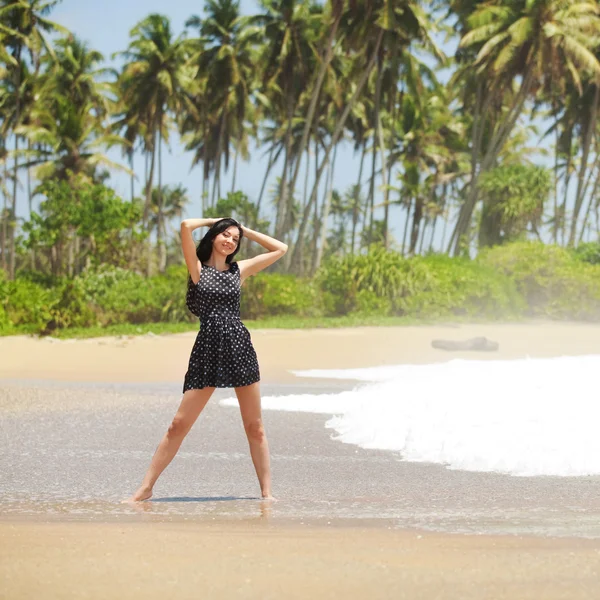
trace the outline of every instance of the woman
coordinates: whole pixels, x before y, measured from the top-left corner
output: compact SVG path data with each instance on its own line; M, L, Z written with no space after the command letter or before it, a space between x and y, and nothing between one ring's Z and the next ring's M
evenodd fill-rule
M254 466L257 474L263 499L272 499L269 450L261 415L258 362L248 331L239 318L240 287L244 280L274 263L286 253L287 245L268 236L244 227L231 218L221 219L185 219L181 225L182 248L189 274L186 302L189 309L200 318L201 326L191 354L183 388L183 397L177 413L156 451L141 486L132 497L131 501L141 501L149 499L157 479L174 457L186 436L216 388L234 387L237 396ZM244 235L250 240L257 242L268 251L253 258L236 262L232 260L238 250L241 239ZM196 249L191 231L209 225L209 229Z

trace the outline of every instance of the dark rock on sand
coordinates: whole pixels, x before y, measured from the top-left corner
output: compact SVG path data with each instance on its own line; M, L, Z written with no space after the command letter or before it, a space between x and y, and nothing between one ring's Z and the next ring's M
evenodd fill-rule
M435 348L450 351L497 351L499 348L499 344L484 337L477 337L466 340L461 340L457 341L451 340L432 340L431 345Z

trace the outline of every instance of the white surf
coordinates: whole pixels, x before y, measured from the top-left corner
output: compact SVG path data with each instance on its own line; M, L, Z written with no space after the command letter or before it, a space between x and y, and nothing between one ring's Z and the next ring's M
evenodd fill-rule
M334 439L364 448L393 451L404 461L440 463L454 469L505 473L520 476L579 476L600 474L600 393L599 389L600 355L504 361L455 360L439 364L390 366L360 369L296 372L301 376L360 380L364 382L353 390L332 394L310 394L263 397L263 409L270 410L307 412L331 415L325 426L335 431ZM222 401L224 405L236 404L235 398Z

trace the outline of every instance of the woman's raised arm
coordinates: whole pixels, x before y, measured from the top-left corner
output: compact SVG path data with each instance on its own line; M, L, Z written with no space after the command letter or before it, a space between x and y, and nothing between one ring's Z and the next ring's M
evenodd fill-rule
M203 226L211 226L219 219L207 218L202 218L198 219L186 219L182 221L180 230L181 234L181 241L182 249L186 264L193 283L196 284L200 278L201 265L196 254L196 245L192 235L192 231Z
M287 251L288 247L286 244L267 235L250 229L242 225L243 234L250 240L256 242L269 251L252 258L237 262L240 269L240 276L242 281L248 277L261 271L283 257Z

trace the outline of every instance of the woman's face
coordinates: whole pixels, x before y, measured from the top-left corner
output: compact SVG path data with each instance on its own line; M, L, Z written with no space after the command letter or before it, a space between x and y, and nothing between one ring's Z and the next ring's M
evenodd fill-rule
M213 241L213 250L226 257L233 253L238 247L240 236L238 227L232 226L227 229L216 236Z

